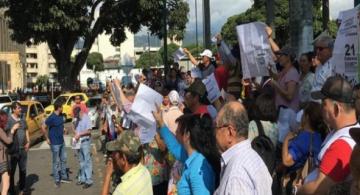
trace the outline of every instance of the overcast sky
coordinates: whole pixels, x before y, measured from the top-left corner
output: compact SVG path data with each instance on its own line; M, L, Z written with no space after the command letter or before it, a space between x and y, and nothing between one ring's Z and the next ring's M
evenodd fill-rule
M252 4L252 0L210 0L211 17L212 31L216 31L215 33L220 31L222 26L227 20L227 18L233 15L242 13L243 12L250 8ZM353 7L354 0L330 0L330 17L333 19L337 18L339 11L348 9ZM190 13L189 22L187 26L187 30L191 30L195 29L195 0L187 0L190 6ZM197 0L198 4L197 6L198 14L198 28L202 28L202 0Z

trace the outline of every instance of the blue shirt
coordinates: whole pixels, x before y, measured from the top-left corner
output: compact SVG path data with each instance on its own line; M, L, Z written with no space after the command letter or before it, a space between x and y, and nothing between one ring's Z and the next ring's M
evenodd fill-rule
M45 123L46 125L49 129L48 136L52 145L59 145L64 143L63 130L64 132L64 123L62 115L58 115L53 112L46 120Z
M290 153L295 164L289 168L289 172L291 172L295 171L300 168L303 167L309 155L310 143L311 135L312 133L308 131L301 131L295 138L291 140L288 147L289 153ZM321 142L322 144L321 136L319 133L315 132L314 131L312 141L312 145L313 159L316 160L321 148Z
M215 187L215 174L210 164L202 154L195 151L189 156L187 155L186 151L182 145L177 141L175 137L165 125L160 130L160 134L167 146L169 150L174 156L177 160L181 161L184 165L184 170L182 175L177 185L178 194L184 195L191 194L197 195L198 194L205 195L209 194L213 194Z

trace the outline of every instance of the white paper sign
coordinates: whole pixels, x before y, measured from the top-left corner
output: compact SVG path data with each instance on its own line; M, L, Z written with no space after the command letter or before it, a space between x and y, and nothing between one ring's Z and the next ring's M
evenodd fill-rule
M131 107L130 112L128 116L133 122L145 128L150 129L153 125L155 122L155 120L152 114L152 111L156 111L155 103L156 104L160 106L163 100L163 99L162 95L161 95L149 87L143 84L140 84L138 91L135 97L134 102Z
M359 54L360 56L359 49L359 43L360 39L359 30L360 32L359 17L358 19L360 13L359 9L355 8L341 12L341 17L342 21L338 31L334 46L333 53L331 60L331 64L335 65L335 71L336 73L347 77L347 80L353 84L357 84L359 80L359 60L360 62Z
M259 22L254 22L252 23L240 25L236 27L240 49L241 61L243 74L243 78L246 79L254 77L265 76L269 76L269 72L267 67L272 64L274 64L272 57L272 52L271 47L269 43L268 36L265 30L266 24Z
M172 56L174 57L174 61L177 62L184 58L185 56L186 58L186 55L184 51L183 52L183 48L180 47L179 49L174 52Z
M212 103L218 99L221 95L221 93L218 86L217 82L215 78L214 73L213 73L204 79L202 81L206 87L208 95L207 97L210 102Z
M156 123L153 123L151 127L149 128L147 128L140 126L140 131L139 135L141 144L144 144L149 143L154 139L156 132Z

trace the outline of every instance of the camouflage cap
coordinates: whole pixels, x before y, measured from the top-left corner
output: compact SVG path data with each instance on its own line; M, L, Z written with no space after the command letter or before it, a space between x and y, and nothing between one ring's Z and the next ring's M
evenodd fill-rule
M120 151L124 153L133 154L139 154L139 148L141 145L139 137L135 135L133 131L129 130L125 130L127 131L122 132L119 137L115 140L111 141L106 144L106 149L109 151Z

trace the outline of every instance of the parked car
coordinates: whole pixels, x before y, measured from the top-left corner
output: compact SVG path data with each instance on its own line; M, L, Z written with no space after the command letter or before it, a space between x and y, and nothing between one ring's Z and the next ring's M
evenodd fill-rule
M88 97L85 93L65 93L67 94L62 94L57 97L54 101L54 103L58 101L61 101L63 104L63 108L64 120L68 120L72 119L72 106L74 105L75 97L79 95L83 104L87 102L89 98ZM54 111L54 107L53 104L48 106L45 109L45 116L47 117Z
M99 128L100 122L100 107L101 103L102 95L97 95L93 97L90 97L87 103L86 104L89 110L89 113L88 113L91 120L93 130L95 128Z
M44 110L44 109L41 103L37 101L19 101L22 110L23 116L26 121L28 128L30 139L31 144L35 143L35 141L42 137L41 127L45 119ZM9 114L12 114L11 103L7 103L0 109L2 110Z
M8 95L0 95L0 109L5 105L12 102L12 98Z

